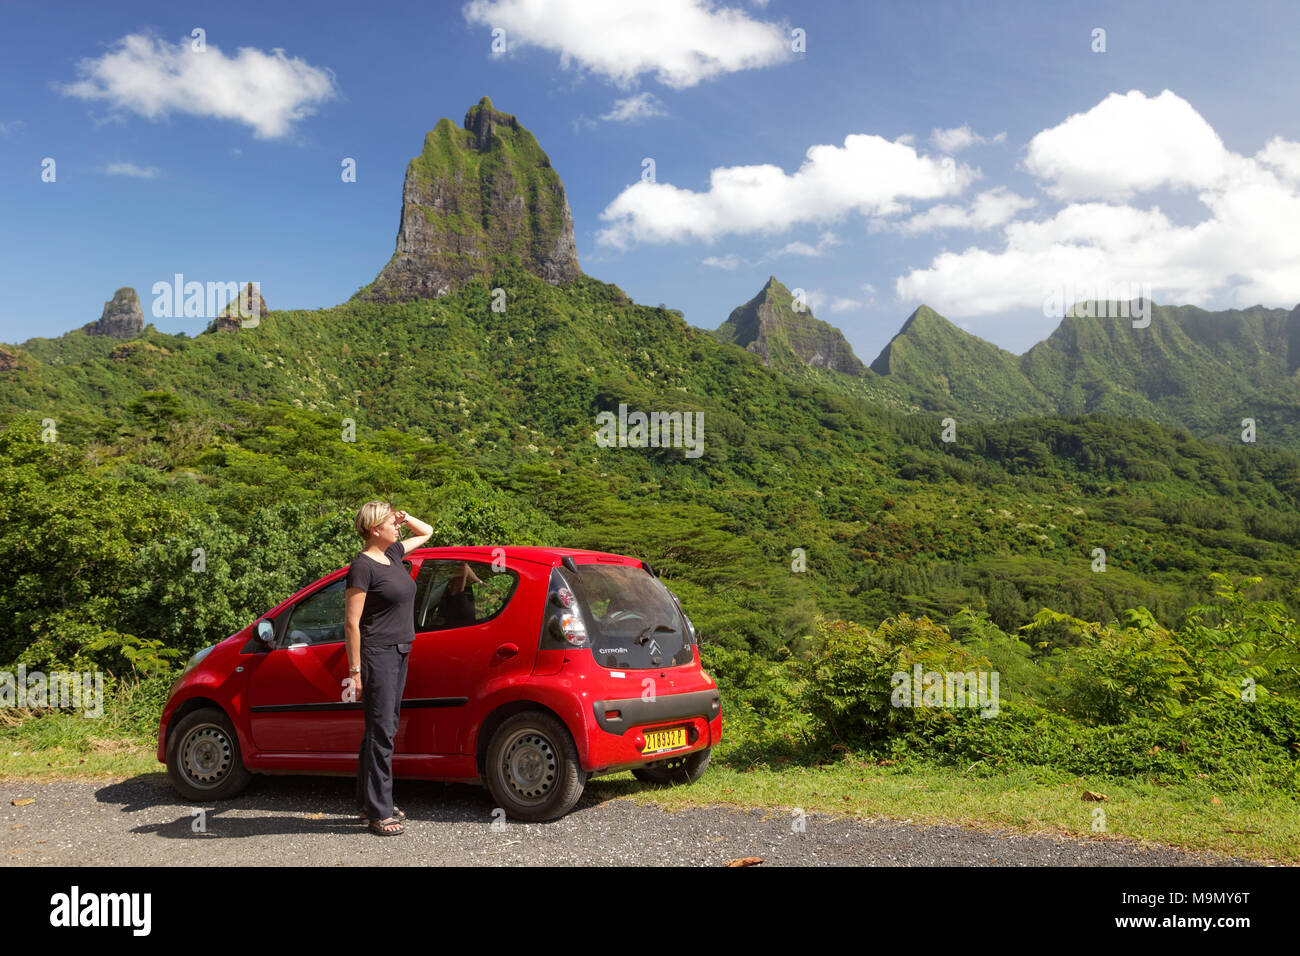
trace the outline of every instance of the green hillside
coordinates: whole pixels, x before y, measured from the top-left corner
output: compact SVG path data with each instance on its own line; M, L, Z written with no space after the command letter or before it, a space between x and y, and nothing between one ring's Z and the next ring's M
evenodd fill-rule
M871 365L871 370L910 395L921 409L946 415L969 415L988 420L1004 420L1047 412L1051 403L1020 372L1018 357L964 331L926 306L919 307Z
M1020 627L1043 605L1096 620L1143 603L1167 621L1208 592L1207 572L1264 573L1263 593L1292 602L1299 579L1298 460L1280 451L1218 445L1142 421L1096 418L959 424L955 443L943 442L938 417L902 414L771 371L756 356L693 328L670 311L635 305L615 287L587 278L559 288L519 269L490 279L507 294L505 311L493 311L489 284L472 283L450 297L397 305L354 302L315 312L271 311L256 328L187 338L147 330L124 357L98 354L80 331L18 350L32 366L0 372L0 411L11 423L8 434L34 463L57 453L33 441L43 419L54 421L60 466L127 483L133 507L183 504L206 522L245 533L253 511L311 504L339 546L310 562L317 569L349 559L347 520L361 500L400 493L413 513L431 509L450 483L464 479L512 518L492 526L499 538L523 528L546 529L549 540L645 555L697 597L717 638L769 654L800 640L818 611L870 623L899 612L949 615L966 605L987 610L1003 628ZM594 442L597 413L631 409L704 413L705 454L691 460L682 448L601 448ZM186 643L215 639L261 608L249 604ZM17 652L37 636L9 624L6 646ZM31 524L9 495L11 537ZM1109 555L1105 573L1092 571L1094 547ZM791 571L796 547L807 552L807 571ZM355 422L355 442L343 439L347 418Z

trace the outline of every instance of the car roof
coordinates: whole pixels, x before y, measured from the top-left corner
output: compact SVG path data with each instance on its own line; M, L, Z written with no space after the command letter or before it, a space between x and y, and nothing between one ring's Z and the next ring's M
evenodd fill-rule
M582 563L601 561L639 566L642 559L608 552L571 548L535 546L506 545L502 546L461 546L421 547L412 550L406 557L435 558L449 554L461 556L468 554L481 556L489 563L499 550L503 550L506 558L529 561L549 566L559 566L564 556L572 557Z

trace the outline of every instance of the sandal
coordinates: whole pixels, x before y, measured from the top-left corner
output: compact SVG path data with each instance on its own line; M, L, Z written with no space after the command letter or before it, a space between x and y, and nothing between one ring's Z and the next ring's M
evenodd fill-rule
M403 825L392 817L381 820L368 822L367 826L374 833L381 836L389 836L400 835L405 832Z
M407 816L399 807L394 806L393 813L391 818L401 822L406 820ZM370 821L363 810L360 814L360 819L363 824L368 826Z

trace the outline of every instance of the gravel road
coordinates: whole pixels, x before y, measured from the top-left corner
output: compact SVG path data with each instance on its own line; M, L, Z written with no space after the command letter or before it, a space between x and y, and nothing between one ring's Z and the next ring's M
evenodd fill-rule
M493 830L493 803L486 790L469 786L398 780L397 801L408 815L405 835L382 839L367 832L351 814L353 779L325 777L258 777L238 799L205 806L181 801L162 775L105 783L82 782L36 783L0 780L0 866L76 865L178 866L269 865L652 865L720 866L739 858L759 857L765 865L834 866L972 865L976 866L1253 865L1253 861L1163 847L1141 847L1119 840L1023 835L958 827L844 819L809 813L802 832L794 832L789 809L749 810L717 805L672 812L627 798L593 798L590 790L565 818L545 824L506 823ZM195 811L203 807L205 832L195 832ZM19 807L11 802L27 798L36 801Z

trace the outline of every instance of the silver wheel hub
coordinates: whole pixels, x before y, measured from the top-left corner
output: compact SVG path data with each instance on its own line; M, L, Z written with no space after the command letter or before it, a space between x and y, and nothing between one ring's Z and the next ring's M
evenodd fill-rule
M233 763L233 750L230 740L222 729L213 725L203 725L192 731L186 739L182 748L181 763L183 771L193 784L202 787L213 787L226 776Z
M502 763L503 776L516 798L529 803L541 802L554 787L558 777L558 757L550 739L534 731L526 731L514 736L503 750Z

